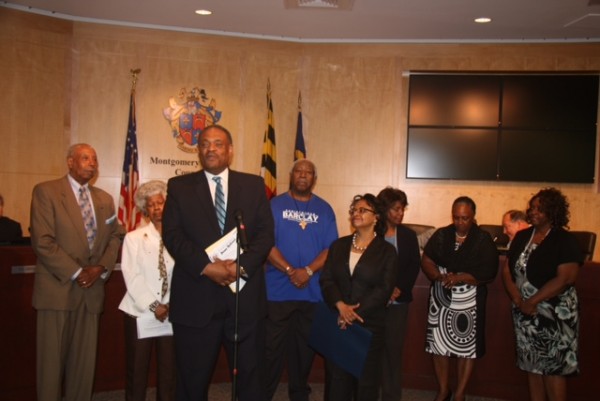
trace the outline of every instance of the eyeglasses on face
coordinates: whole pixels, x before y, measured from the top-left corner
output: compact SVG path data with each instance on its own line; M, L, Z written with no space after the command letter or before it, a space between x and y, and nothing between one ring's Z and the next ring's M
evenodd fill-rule
M367 213L365 212L370 212L375 214L375 211L367 208L360 207L358 208L350 208L348 212L351 217L355 212L357 212L362 215L363 214Z

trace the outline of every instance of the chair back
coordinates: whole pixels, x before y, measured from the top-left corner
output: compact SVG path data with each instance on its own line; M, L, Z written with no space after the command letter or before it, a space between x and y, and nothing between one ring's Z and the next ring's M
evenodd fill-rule
M436 228L434 226L418 224L406 223L402 225L407 227L416 232L417 236Z
M482 224L478 226L483 230L489 233L494 241L497 247L502 248L506 248L509 242L509 238L503 231L503 227L500 225Z
M435 231L435 227L429 225L415 224L407 223L403 225L416 232L419 245L421 251L423 250L428 241L431 236Z
M584 256L584 261L591 261L593 257L594 253L595 246L596 240L596 235L594 232L584 231L570 231L575 237L580 247L581 252Z

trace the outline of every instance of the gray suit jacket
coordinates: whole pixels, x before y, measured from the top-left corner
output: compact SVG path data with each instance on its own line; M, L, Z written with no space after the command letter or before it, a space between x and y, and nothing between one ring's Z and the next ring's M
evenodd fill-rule
M104 280L98 279L90 289L83 289L70 279L80 267L95 265L103 265L110 273L114 267L118 254L122 229L118 222L112 197L103 190L89 186L96 217L97 235L93 249L89 249L79 205L66 175L58 179L41 183L34 187L31 208L31 237L33 249L37 257L33 296L33 307L39 310L75 310L83 301L90 312L99 313L103 311L104 295Z

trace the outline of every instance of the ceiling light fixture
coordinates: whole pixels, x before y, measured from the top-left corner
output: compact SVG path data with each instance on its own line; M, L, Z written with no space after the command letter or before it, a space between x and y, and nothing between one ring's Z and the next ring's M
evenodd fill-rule
M196 14L202 15L204 16L213 14L212 13L212 11L203 9L200 9L195 11Z
M324 9L341 11L344 10L352 10L353 6L355 0L283 0L286 9Z
M338 2L338 0L298 0L298 3L299 7L311 7L332 8L337 8L339 7Z
M492 21L491 18L485 17L474 18L474 22L482 24L488 23Z

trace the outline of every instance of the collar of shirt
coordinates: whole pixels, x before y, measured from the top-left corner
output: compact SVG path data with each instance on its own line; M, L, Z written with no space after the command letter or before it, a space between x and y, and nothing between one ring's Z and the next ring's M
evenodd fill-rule
M67 174L68 179L76 199L79 204L79 192L80 188L84 187L87 193L88 193L88 197L92 206L92 209L95 215L95 213L93 199L92 200L91 192L87 183L85 185L81 185L69 174Z
M209 186L213 203L215 202L216 184L212 177L221 177L221 183L223 187L224 196L225 200L225 204L227 204L228 194L228 186L229 170L227 167L224 171L217 175L212 174L205 170L204 170Z

